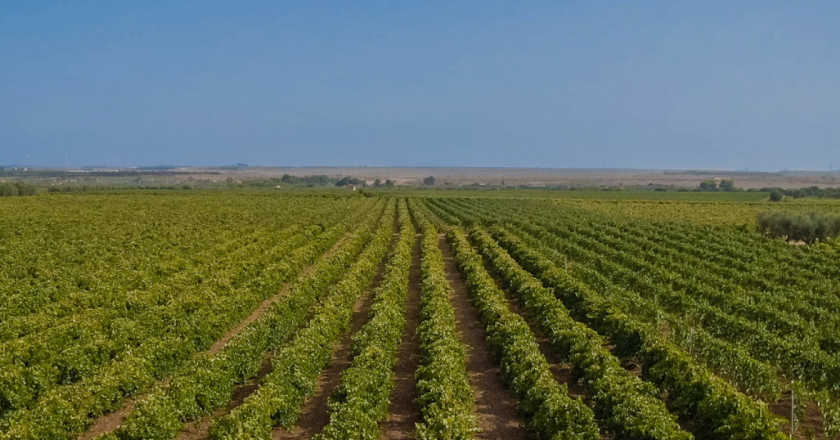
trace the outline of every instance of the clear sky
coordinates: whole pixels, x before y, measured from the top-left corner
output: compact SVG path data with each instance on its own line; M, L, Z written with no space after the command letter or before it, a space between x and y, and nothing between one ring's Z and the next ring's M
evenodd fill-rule
M435 1L183 1L68 1L4 0L0 2L0 164L65 165L146 165L167 164L224 165L238 162L267 165L506 166L780 170L840 168L840 1Z

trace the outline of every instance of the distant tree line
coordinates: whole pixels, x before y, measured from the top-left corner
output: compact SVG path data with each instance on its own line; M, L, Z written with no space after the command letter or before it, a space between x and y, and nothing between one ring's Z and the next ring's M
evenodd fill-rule
M367 187L367 182L361 179L350 177L345 177L337 181L335 185L338 186L352 185L360 187ZM384 187L387 188L393 188L395 184L394 180L388 179L384 182L380 179L376 178L373 183L373 187L378 188Z
M244 169L249 167L249 165L245 163L235 163L237 164L226 166L220 166L219 169L224 170L233 170Z
M281 179L281 182L286 184L316 186L327 186L334 183L335 179L326 175L298 176L293 176L289 174L284 174Z
M699 186L699 190L704 191L716 191L731 192L742 189L736 188L733 180L728 179L724 179L719 181L712 179L701 182Z
M280 178L252 179L234 183L233 179L229 178L229 185L234 185L239 187L262 188L274 188L278 186L296 185L312 187L317 186L328 186L336 182L336 179L330 177L325 175L304 176L302 177L285 174Z
M30 185L23 182L2 182L0 185L0 197L25 196L30 196L36 194L36 187Z
M830 198L840 198L840 188L820 188L815 185L810 187L795 189L787 189L776 187L766 187L759 189L750 189L749 192L767 192L771 201L781 201L784 197L801 198L807 197ZM734 181L729 179L724 179L719 181L714 179L709 179L700 183L696 190L703 191L720 191L724 192L743 191L743 189L735 187Z
M800 241L810 244L836 237L840 234L840 216L824 213L805 213L765 212L758 214L757 223L760 230L771 237L783 238L787 240Z
M810 187L795 189L771 188L762 188L757 191L764 192L771 192L769 193L777 192L784 196L795 198L813 197L824 198L840 198L840 188L821 188L814 186Z
M356 178L349 177L345 177L336 182L335 186L342 186L349 185L360 186L360 187L366 185L366 181Z
M376 188L383 187L383 186L387 188L393 188L394 186L394 181L390 179L388 179L383 183L380 179L376 178L373 185Z

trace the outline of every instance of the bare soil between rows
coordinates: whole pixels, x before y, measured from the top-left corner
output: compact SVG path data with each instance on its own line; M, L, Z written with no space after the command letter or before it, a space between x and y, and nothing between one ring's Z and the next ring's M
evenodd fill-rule
M497 287L505 294L510 310L523 318L533 334L538 345L541 353L546 359L549 364L551 373L557 382L567 385L569 394L574 397L580 398L584 396L585 390L580 382L569 383L572 371L572 365L563 361L552 347L549 339L539 327L533 324L533 318L516 295L511 294L510 289L507 288L497 274L493 271L485 263L485 268L493 279Z
M180 440L194 440L207 439L209 435L210 422L214 419L230 413L234 409L242 404L246 398L257 390L262 379L272 371L272 360L273 353L269 353L264 359L256 376L250 379L247 383L236 386L231 399L225 407L218 410L211 415L206 415L200 419L186 425L185 429L180 432L178 438Z
M297 425L292 430L287 430L281 427L274 427L272 434L272 439L279 440L290 440L307 439L321 432L329 422L328 400L333 391L341 383L341 373L352 365L352 338L363 326L367 321L373 297L370 291L366 293L356 301L352 318L350 330L344 334L334 347L329 366L321 373L315 394L304 404L301 410L301 415Z
M416 330L420 320L420 313L421 309L420 300L422 278L420 264L420 242L418 233L412 255L412 261L409 274L409 287L406 308L406 323L394 372L395 387L392 393L388 416L380 426L380 439L402 440L414 438L416 424L421 420L420 411L414 400L416 396L416 384L414 375L420 363L420 348Z
M368 320L373 298L373 292L382 282L390 255L390 251L382 260L377 267L374 278L362 296L358 298L355 304L349 330L341 337L334 347L330 363L321 373L315 393L303 405L297 425L290 430L277 426L272 429L272 440L299 440L308 439L321 432L329 422L329 414L328 405L329 397L341 382L341 373L352 365L352 338L365 324ZM389 249L393 250L398 237L396 233Z
M806 408L802 420L799 420L793 438L800 439L812 438L819 439L826 439L823 424L823 418L815 402L808 400L804 402ZM769 404L770 410L774 415L783 417L785 421L781 428L782 433L790 435L791 407L791 392L788 390L783 393L782 397L779 401ZM799 407L804 403L795 395L796 406ZM813 433L813 437L809 436Z
M287 281L278 293L262 302L249 316L226 333L207 350L195 355L214 355L221 351L228 342L241 332L250 324L256 321L261 316L276 302L288 292L290 285ZM138 399L131 397L125 399L120 409L99 417L87 431L79 435L79 440L90 440L99 435L113 432L122 425ZM322 261L334 253L346 240L350 235L349 231L333 244L329 250L320 256L318 261ZM298 276L310 274L314 269L316 262L303 269ZM170 378L160 381L161 385L166 384ZM204 422L200 420L195 423L200 425ZM248 387L247 383L241 387Z
M470 384L474 391L478 424L482 431L475 437L483 439L529 439L528 434L516 410L516 400L504 386L500 368L492 358L486 339L485 331L478 318L478 314L472 305L449 243L441 234L439 244L444 257L447 279L452 290L452 302L456 316L456 323L461 341L470 348L467 358L467 366Z
M127 398L120 410L106 414L96 420L93 426L86 432L79 436L79 440L89 440L94 438L98 435L115 431L124 423L126 418L133 408L136 401L134 398ZM288 292L289 288L289 283L285 283L280 292L268 299L262 302L249 317L242 321L227 333L202 354L210 355L214 355L221 351L228 342L234 337L243 331L246 326L254 322L268 310L271 306ZM168 382L166 378L161 384Z

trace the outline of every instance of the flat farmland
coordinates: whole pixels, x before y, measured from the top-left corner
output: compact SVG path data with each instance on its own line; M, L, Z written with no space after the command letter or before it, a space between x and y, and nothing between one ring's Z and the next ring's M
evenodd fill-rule
M840 247L832 240L797 245L762 234L755 217L762 212L838 214L840 207L834 200L807 198L773 203L760 193L689 193L508 190L238 190L230 189L70 193L0 198L0 439L345 439L349 438L724 439L838 438L840 429Z
M732 179L738 188L755 189L778 187L784 188L829 187L840 187L840 172L795 171L757 172L714 170L681 170L538 168L429 167L391 167L371 166L339 167L319 166L305 167L245 166L241 167L166 167L148 169L109 167L91 167L75 169L39 168L13 171L0 171L0 183L6 178L18 178L38 185L65 186L110 186L119 185L128 187L178 185L209 187L222 186L230 182L239 183L257 180L280 179L285 175L300 177L313 176L327 176L335 181L349 176L372 184L377 178L383 182L390 180L399 186L413 187L422 186L424 177L435 176L438 186L453 188L464 186L525 187L537 188L550 187L616 188L623 187L631 188L657 186L690 189L697 188L702 181L710 179Z

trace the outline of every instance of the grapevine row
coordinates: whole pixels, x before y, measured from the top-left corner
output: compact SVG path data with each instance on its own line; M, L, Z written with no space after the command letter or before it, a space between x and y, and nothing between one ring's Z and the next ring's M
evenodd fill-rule
M273 425L280 425L287 428L293 426L298 418L301 405L315 390L320 373L330 360L335 343L349 326L353 305L373 278L376 268L385 255L393 234L394 202L390 201L387 210L386 219L369 245L339 283L333 287L327 297L319 304L309 325L300 331L291 342L276 353L273 360L273 370L262 381L257 391L246 399L243 404L227 415L214 421L210 430L210 438L214 440L247 438L258 439L270 438Z
M521 298L554 346L574 364L573 376L583 376L593 400L594 412L580 401L569 397L565 384L558 384L551 375L548 363L540 352L535 339L523 318L509 310L504 293L496 287L492 278L484 269L481 257L471 247L466 237L459 229L453 229L450 236L459 263L488 331L488 339L501 356L506 379L523 402L523 410L533 417L532 424L542 438L598 438L598 428L594 421L596 415L606 428L620 438L635 440L648 439L684 440L693 438L676 424L675 418L655 396L654 388L629 375L614 356L604 348L605 342L593 331L571 319L562 304L510 260L502 261L499 253L493 254L485 241L481 243L481 249L492 265Z
M173 439L183 427L183 421L211 412L229 401L235 385L243 383L257 373L267 352L275 349L285 342L304 321L309 310L328 288L339 279L350 264L359 254L370 236L372 228L380 211L372 211L362 222L361 228L325 259L317 262L310 273L303 274L297 282L292 285L285 296L228 343L221 352L214 356L196 358L168 383L137 404L124 423L115 433L115 437L122 440L161 439ZM320 254L324 247L313 242L309 255L298 255L304 262Z
M693 301L689 296L675 294L671 291L638 275L635 271L618 266L611 260L603 258L602 255L609 255L612 250L596 243L589 244L599 251L598 253L574 244L582 238L561 241L544 229L536 225L522 222L522 226L538 236L541 243L549 243L556 247L579 257L585 257L597 266L599 271L608 274L618 283L633 285L650 296L665 301L665 305L675 312L684 313L699 307L706 307L705 311L709 312L708 305L692 306ZM775 396L779 393L774 377L767 368L747 357L739 356L739 348L718 341L705 333L702 327L696 327L697 338L682 339L692 347L707 342L707 349L712 351L725 350L720 356L710 356L706 358L715 363L737 383L747 383L757 394ZM593 272L575 264L575 273L587 272L591 281ZM655 302L647 313L648 315L659 308L660 304ZM679 322L661 314L657 318L665 318L672 322ZM631 298L624 298L625 303L632 303ZM755 335L755 332L743 332L740 334ZM618 295L611 295L610 299L616 299ZM767 332L758 328L760 334ZM622 294L629 293L623 290ZM667 301L679 301L675 303Z
M577 316L583 318L589 326L605 334L618 346L627 352L635 352L642 363L644 377L668 393L669 405L694 418L698 430L707 438L783 439L776 426L778 422L770 413L766 405L752 401L729 384L715 377L695 364L690 358L659 336L657 330L639 322L610 305L584 285L573 279L542 256L522 246L519 241L501 229L496 229L493 236L515 259L553 291L566 305L579 310Z
M168 373L189 365L189 360L194 350L189 341L178 340L176 336L171 336L162 347L153 340L143 350L135 353L108 366L101 374L76 384L60 387L49 393L31 409L19 410L3 421L3 431L0 438L19 439L36 439L60 437L69 433L84 431L94 418L121 405L123 397L145 390ZM292 277L343 234L342 228L336 228L332 233L328 233L308 246L298 249L286 256L286 270L278 271L277 276Z
M330 420L323 432L314 438L319 440L358 438L379 438L379 424L387 415L391 392L394 387L393 370L405 323L406 301L409 287L408 278L415 241L415 232L404 200L399 200L398 215L400 226L400 236L381 283L374 293L369 320L353 339L352 365L341 374L341 383L331 396L329 404Z
M417 424L416 438L423 440L450 439L457 440L472 439L478 431L477 422L474 412L474 396L468 380L466 362L466 347L459 341L454 310L450 301L450 287L446 277L444 260L439 248L437 230L426 219L421 207L414 213L422 232L421 247L422 258L421 263L422 281L420 322L417 329L421 358L416 374L417 403L420 409L422 421Z

